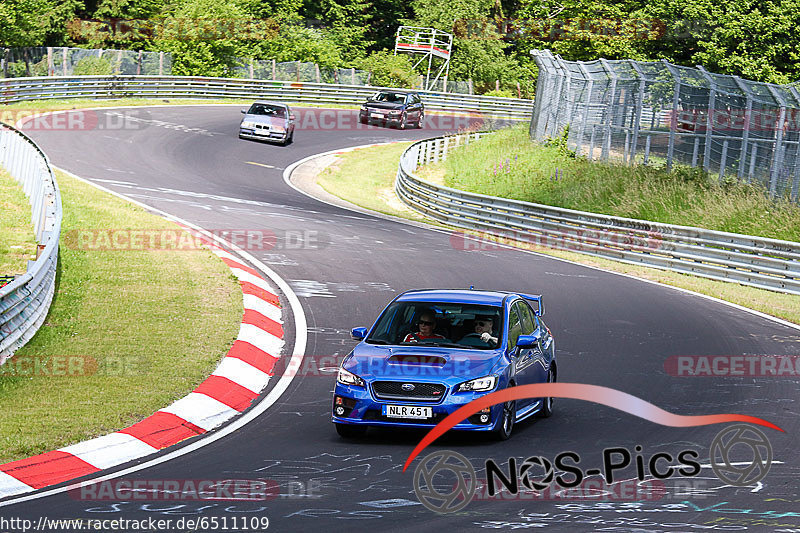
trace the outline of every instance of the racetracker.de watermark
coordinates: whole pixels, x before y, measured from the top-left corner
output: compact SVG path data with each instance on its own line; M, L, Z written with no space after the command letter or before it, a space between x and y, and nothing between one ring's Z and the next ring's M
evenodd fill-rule
M150 251L154 250L177 251L193 251L207 248L216 241L213 237L220 238L240 249L248 251L287 250L316 250L326 247L329 242L328 235L319 231L302 229L292 230L246 229L214 229L199 231L188 228L154 229L124 229L75 229L67 231L62 237L62 245L70 249L88 251Z
M664 368L667 374L674 377L758 377L781 378L800 378L800 356L792 355L727 355L705 356L675 355L665 359Z
M72 499L84 501L269 501L278 498L300 499L317 498L321 496L322 482L314 480L304 481L297 480L281 481L269 479L129 479L122 478L97 482L85 481L67 491Z
M492 19L460 19L455 21L453 26L454 34L463 39L481 39L498 40L529 39L542 41L591 40L656 40L664 38L679 39L690 38L709 28L709 23L703 20L681 19L668 20L646 17L602 18L598 17L592 18L579 17L569 18L507 18L497 17Z
M152 124L151 115L147 109L103 110L80 109L63 111L35 113L27 110L0 110L0 121L9 124L15 124L18 128L28 131L86 131L97 130L120 131L125 130L135 131L144 129Z
M450 243L453 249L463 251L496 251L506 249L543 247L563 250L582 251L593 251L601 248L614 247L624 248L632 251L649 252L661 249L664 244L660 234L656 232L642 231L637 234L626 230L607 230L576 228L570 230L531 232L511 230L493 233L471 233L455 231L450 234Z
M100 357L88 355L18 355L6 359L5 363L0 366L0 376L33 378L38 377L77 378L96 376L140 376L147 373L147 363L140 357L111 355Z

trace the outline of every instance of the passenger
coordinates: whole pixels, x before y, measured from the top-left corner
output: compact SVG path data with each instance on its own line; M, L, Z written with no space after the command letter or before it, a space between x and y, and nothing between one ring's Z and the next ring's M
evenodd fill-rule
M484 346L493 347L497 345L498 339L491 335L493 328L493 318L486 316L480 316L476 318L473 332L465 335L458 343L470 346Z
M434 333L436 322L435 314L430 311L425 311L420 316L418 322L418 327L419 331L416 333L408 333L402 342L417 342L429 339L446 339L441 335Z

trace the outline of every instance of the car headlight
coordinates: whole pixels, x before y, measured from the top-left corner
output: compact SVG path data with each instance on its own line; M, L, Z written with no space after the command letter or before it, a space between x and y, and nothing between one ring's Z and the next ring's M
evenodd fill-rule
M256 123L251 121L243 121L240 126L241 128L254 129L255 129L256 125Z
M483 391L488 391L495 388L497 381L497 376L487 376L463 383L458 386L457 392L468 392L472 391L476 392Z
M279 125L274 125L276 126L272 126L271 128L273 131L282 133L286 131L285 126Z
M361 110L367 111L368 109L366 105L362 105L361 108Z
M402 113L402 110L391 110L393 111L388 112L393 115L398 115Z
M343 368L339 368L337 376L337 382L346 385L361 387L365 386L364 380L358 376L348 371Z

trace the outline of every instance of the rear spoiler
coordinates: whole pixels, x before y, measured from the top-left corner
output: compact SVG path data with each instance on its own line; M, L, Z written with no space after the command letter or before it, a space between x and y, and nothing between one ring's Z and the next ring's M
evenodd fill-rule
M538 316L542 316L545 314L545 310L543 302L543 297L540 295L532 295L520 293L518 295L527 300L531 301L535 301L538 305L534 310L535 314Z

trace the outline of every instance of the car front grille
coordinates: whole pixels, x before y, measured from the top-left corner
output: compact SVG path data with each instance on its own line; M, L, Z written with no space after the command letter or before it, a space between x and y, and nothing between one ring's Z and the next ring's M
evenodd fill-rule
M375 381L372 386L373 391L376 397L380 399L390 399L394 400L401 399L405 399L417 401L439 401L445 396L446 386L442 384L433 383L381 381ZM413 385L413 390L404 390L403 385Z

